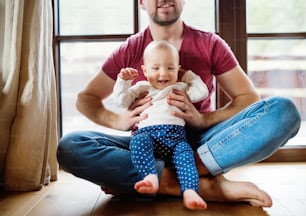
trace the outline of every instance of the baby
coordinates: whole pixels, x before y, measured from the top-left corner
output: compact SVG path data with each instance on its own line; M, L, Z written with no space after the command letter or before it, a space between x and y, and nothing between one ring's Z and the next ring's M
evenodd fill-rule
M195 165L194 152L187 142L185 134L185 120L172 115L174 111L185 112L174 106L167 104L167 96L174 90L178 90L185 91L192 103L201 101L207 97L208 93L207 87L203 82L200 77L189 70L185 72L179 81L179 74L180 68L178 51L175 46L166 41L152 41L146 48L144 52L144 64L142 68L147 81L140 81L131 87L132 80L138 76L138 71L133 68L127 68L121 69L114 87L113 96L120 106L127 108L133 103L140 93L148 92L148 97L152 97L152 105L141 114L148 117L137 124L138 129L133 135L130 143L131 159L136 169L143 179L135 183L134 187L137 192L145 194L153 194L157 193L159 186L157 171L155 164L155 157L163 160L168 164L174 165L180 185L185 207L192 209L204 209L208 206L205 201L199 196L199 176Z

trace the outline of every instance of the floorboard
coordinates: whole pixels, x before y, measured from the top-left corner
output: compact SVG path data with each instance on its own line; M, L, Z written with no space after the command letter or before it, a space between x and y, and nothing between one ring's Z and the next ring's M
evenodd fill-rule
M101 191L99 186L73 176L60 170L59 180L44 188L40 191L24 193L5 193L0 195L0 216L20 216L24 215L31 216L109 216L117 215L130 216L151 216L149 215L166 216L171 215L178 216L184 215L193 216L201 215L204 216L269 216L306 216L306 163L261 163L236 169L226 174L226 177L232 180L247 181L252 181L271 195L274 205L270 208L257 208L244 203L221 203L209 202L207 211L192 211L184 208L181 199L175 197L139 198L113 197L105 194Z

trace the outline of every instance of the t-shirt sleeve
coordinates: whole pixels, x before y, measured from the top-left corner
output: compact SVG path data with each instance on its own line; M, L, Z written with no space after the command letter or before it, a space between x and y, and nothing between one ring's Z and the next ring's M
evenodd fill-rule
M238 65L239 64L236 58L228 44L219 36L215 34L213 34L212 39L212 46L211 55L212 67L213 65L212 71L214 75L219 75L224 73L232 69Z
M102 70L111 78L114 80L116 80L118 74L122 68L127 67L126 65L128 65L128 55L125 56L124 54L126 54L129 52L128 47L128 42L125 42L117 48L106 60L103 64L102 66Z
M135 35L130 36L127 40L123 43L108 57L102 66L102 70L111 78L115 80L117 79L117 76L121 69L124 68L128 67L132 67L140 71L141 70L141 66L143 63L143 50L147 43L149 43L150 39L146 39L145 35L147 34L147 31L143 31L145 32L140 32Z

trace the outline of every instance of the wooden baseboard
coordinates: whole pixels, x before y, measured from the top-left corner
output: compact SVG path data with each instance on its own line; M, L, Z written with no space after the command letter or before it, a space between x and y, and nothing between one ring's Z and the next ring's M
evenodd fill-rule
M264 160L263 162L306 162L306 146L291 146L289 147L284 147L280 149L275 153L271 156Z

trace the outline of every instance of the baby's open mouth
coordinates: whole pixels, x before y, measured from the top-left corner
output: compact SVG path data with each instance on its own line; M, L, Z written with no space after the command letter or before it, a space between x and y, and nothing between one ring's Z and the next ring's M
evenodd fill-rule
M169 82L169 80L158 80L158 83L165 84Z

